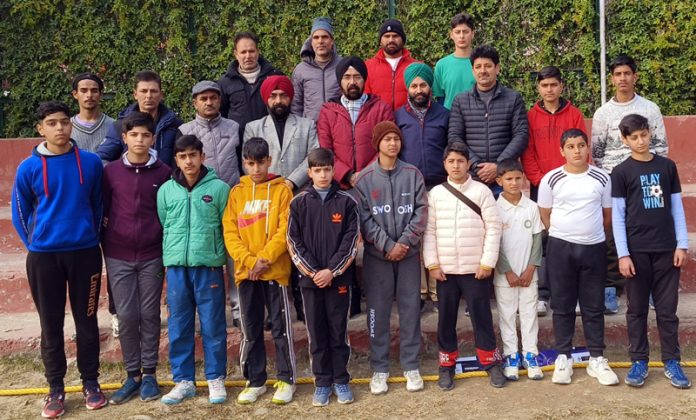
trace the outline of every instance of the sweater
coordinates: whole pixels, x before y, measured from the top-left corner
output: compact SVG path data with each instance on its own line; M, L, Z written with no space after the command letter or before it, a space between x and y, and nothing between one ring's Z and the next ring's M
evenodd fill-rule
M102 113L93 126L86 126L80 123L76 115L71 118L71 121L73 128L71 136L76 142L79 148L94 153L107 136L107 134L114 122L114 119Z
M457 57L453 54L449 54L441 59L436 63L434 71L434 80L432 88L433 97L443 104L447 109L451 109L451 105L458 94L469 91L475 86L475 79L473 75L471 60L467 57L465 58Z

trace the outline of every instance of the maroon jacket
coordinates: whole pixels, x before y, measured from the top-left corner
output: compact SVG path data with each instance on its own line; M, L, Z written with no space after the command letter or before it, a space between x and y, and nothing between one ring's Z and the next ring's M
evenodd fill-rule
M162 230L157 211L157 192L160 186L170 178L171 172L170 168L160 160L151 155L150 161L146 165L134 166L125 163L123 157L107 165L104 170L103 185L104 224L102 240L104 256L127 261L145 261L157 258L162 256Z
M377 123L388 120L394 122L394 115L389 105L383 102L376 96L370 95L360 110L355 126L353 126L349 113L339 100L323 103L317 123L317 128L320 146L331 150L335 153L334 179L340 183L343 189L351 188L346 179L350 174L360 171L372 161L377 154L377 152L372 145L372 129Z

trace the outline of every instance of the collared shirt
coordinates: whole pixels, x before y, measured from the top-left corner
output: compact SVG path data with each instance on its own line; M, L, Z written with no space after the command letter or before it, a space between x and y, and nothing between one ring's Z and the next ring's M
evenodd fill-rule
M358 100L352 101L347 99L345 95L341 95L341 101L342 105L346 108L351 118L352 124L355 125L359 114L360 110L368 98L367 94L363 93L363 95Z

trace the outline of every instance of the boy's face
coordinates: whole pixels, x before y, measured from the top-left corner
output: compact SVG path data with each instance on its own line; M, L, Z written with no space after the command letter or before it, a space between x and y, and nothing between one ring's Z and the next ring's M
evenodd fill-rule
M243 163L245 169L247 173L250 177L254 183L258 184L266 181L268 177L269 168L270 168L272 160L270 156L268 156L260 160L255 160L244 158Z
M587 166L589 151L587 142L581 137L569 137L561 148L561 153L564 157L568 165L579 168Z
M490 58L478 57L472 65L473 71L477 86L481 90L485 91L489 90L495 86L497 80L497 76L499 72L499 65L495 64Z
M221 105L221 97L215 90L209 90L197 94L193 101L193 105L196 110L197 114L206 119L211 119L218 116Z
M637 73L633 72L630 66L626 65L622 65L614 68L614 69L611 75L611 83L615 88L617 93L629 94L633 93L635 89L635 85L637 81L638 77Z
M465 24L460 24L451 30L450 37L454 43L456 48L465 49L471 47L472 42L475 34L471 28Z
M625 145L629 147L632 152L640 154L650 154L650 147L651 137L650 130L646 129L642 129L634 131L627 136L626 137L622 136L622 140Z
M502 175L497 177L496 180L497 184L502 187L504 192L508 194L516 196L521 194L524 182L524 174L520 171L515 170L511 171L507 171Z
M71 121L69 116L62 112L56 112L47 116L36 125L36 128L40 135L51 145L59 148L65 146L69 143L72 127Z
M85 79L78 82L77 89L72 91L72 95L78 102L80 109L91 110L98 108L100 103L101 95L97 81Z
M197 177L199 174L205 158L205 154L196 149L189 148L175 154L175 159L177 167L183 172L185 176L192 178Z
M139 81L134 92L134 97L139 105L139 109L141 112L152 113L156 111L163 98L163 94L159 84L155 81Z
M154 142L154 137L152 132L150 132L148 128L144 126L136 126L122 134L123 141L128 147L128 152L138 155L147 155Z
M463 155L457 152L450 152L445 159L444 166L449 178L456 183L463 183L468 177L468 162L467 158Z
M401 139L399 135L392 132L390 132L383 136L378 146L380 155L383 155L390 158L396 158L401 150Z
M543 79L537 85L538 92L541 98L546 102L550 103L554 103L558 101L562 93L564 87L563 83L559 80L553 77L549 78Z
M325 189L329 188L331 184L334 174L334 166L318 166L316 167L308 167L308 177L312 180L313 184L316 188Z

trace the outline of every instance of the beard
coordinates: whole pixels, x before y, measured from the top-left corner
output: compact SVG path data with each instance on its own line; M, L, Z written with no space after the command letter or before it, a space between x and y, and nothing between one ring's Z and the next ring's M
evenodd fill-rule
M348 91L344 92L347 99L353 101L360 99L363 93L360 88L356 85L350 85L347 89L347 90Z
M289 115L289 107L283 104L277 104L270 108L271 113L277 118L283 119Z
M414 96L409 95L410 100L416 107L420 108L424 108L428 105L430 98L429 96L422 93L420 93Z
M384 46L384 50L387 54L391 55L395 55L401 52L404 46L400 46L396 44L390 43Z

